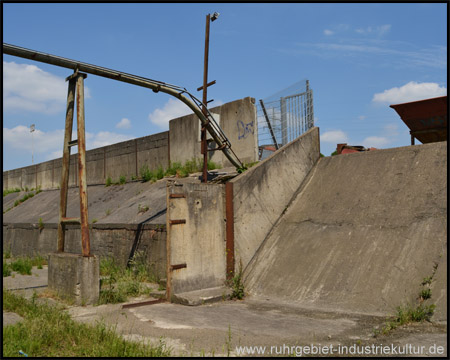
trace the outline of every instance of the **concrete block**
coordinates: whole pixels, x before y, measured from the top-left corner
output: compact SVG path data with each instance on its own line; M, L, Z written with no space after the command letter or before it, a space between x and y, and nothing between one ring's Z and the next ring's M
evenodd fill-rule
M54 291L60 296L69 300L74 300L75 305L84 305L93 304L97 302L99 298L100 287L99 266L99 258L96 256L84 257L80 254L62 253L54 253L49 255L48 274L48 288Z
M217 302L222 301L229 299L232 292L230 288L224 286L216 287L198 290L175 294L173 294L171 298L171 302L191 306L197 306L209 303Z

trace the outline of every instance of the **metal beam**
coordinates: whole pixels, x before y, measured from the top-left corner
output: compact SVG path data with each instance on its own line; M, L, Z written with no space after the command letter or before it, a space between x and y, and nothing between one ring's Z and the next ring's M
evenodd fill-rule
M243 165L231 148L231 144L208 110L206 116L202 111L202 107L206 107L203 103L185 89L174 85L110 69L65 58L28 49L9 44L3 43L3 53L9 55L15 56L70 69L95 75L151 89L155 92L163 92L175 97L186 104L197 116L200 120L202 124L211 135L218 145L218 146L225 145L223 150L224 154L233 165L238 168L243 167ZM191 99L191 100L184 96L185 92Z

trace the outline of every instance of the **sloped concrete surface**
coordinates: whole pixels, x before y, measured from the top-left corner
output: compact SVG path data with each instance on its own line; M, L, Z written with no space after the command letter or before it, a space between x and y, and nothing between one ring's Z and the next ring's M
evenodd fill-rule
M417 304L418 295L423 288L421 284L424 278L432 275L436 265L432 286L432 298L425 303L436 303L435 320L447 320L447 306L447 142L416 146L390 149L322 158L313 170L311 176L281 219L272 230L244 273L246 287L252 294L273 299L280 298L306 306L385 315L394 313L398 305Z
M124 185L113 185L106 187L102 185L94 185L88 186L88 207L89 223L95 219L97 223L118 223L137 224L141 223L154 224L165 224L166 202L166 183L169 178L165 178L154 183L137 181L128 183ZM38 223L40 217L44 223L58 223L60 190L45 190L3 214L3 223ZM79 196L79 190L76 186L69 189L68 199L67 217L80 217ZM23 197L26 192L8 194L3 199L3 211L13 206L15 201ZM189 177L175 180L182 182L199 182L198 177Z

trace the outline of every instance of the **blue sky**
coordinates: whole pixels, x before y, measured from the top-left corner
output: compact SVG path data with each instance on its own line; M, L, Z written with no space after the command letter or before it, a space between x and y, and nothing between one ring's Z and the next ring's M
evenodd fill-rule
M389 105L447 94L447 3L376 3L370 4L258 3L178 4L134 3L92 4L88 3L58 4L3 3L3 42L182 86L201 99L201 93L195 90L202 85L203 73L205 18L208 13L219 12L220 18L211 24L209 63L209 79L218 81L208 89L208 98L216 100L211 106L250 96L259 101L302 79L309 79L314 95L315 124L320 127L322 153L329 156L340 142L382 148L410 145L409 131L396 113ZM3 170L31 165L33 151L35 164L59 157L62 153L67 85L63 80L71 74L70 70L11 56L3 55ZM89 75L85 82L86 91L85 110L88 149L168 130L168 120L191 112L186 106L167 95L116 81ZM37 129L32 136L28 127L34 123Z

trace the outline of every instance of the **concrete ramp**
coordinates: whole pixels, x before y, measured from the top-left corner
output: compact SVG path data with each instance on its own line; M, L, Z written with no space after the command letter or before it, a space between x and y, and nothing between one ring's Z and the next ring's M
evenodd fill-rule
M431 299L426 302L437 304L435 319L446 319L447 291L447 142L382 150L321 158L312 170L288 208L269 234L244 271L246 289L250 294L299 303L303 306L327 309L377 314L393 314L397 306L408 303L417 304L418 293L423 289L421 283L425 277L433 276Z

